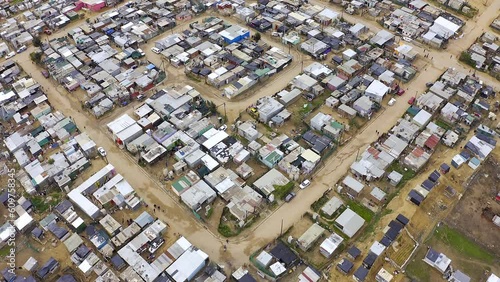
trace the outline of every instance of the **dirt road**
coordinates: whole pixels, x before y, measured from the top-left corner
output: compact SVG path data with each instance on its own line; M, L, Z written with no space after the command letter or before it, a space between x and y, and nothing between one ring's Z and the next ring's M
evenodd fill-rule
M277 236L280 231L280 226L283 219L285 229L292 225L326 189L339 180L353 162L358 150L364 150L368 144L376 140L377 136L376 131L388 131L407 108L406 100L415 93L424 91L425 83L436 79L447 67L452 66L469 73L469 70L447 56L450 50L456 56L461 49L454 46L445 52L439 51L430 51L435 59L410 83L404 86L410 89L397 102L393 107L389 107L377 118L371 120L369 125L336 154L327 161L323 169L315 176L313 185L305 190L299 192L296 199L292 203L281 206L270 216L254 227L254 231L245 237L230 240L227 252L222 252L223 241L217 234L213 234L180 207L178 201L171 198L165 193L160 192L163 188L143 170L125 153L118 149L102 129L95 126L96 119L82 112L78 100L68 94L52 80L46 80L28 58L31 48L27 52L17 55L14 59L38 81L48 93L49 99L54 108L73 118L78 126L89 134L93 140L108 151L108 159L126 178L149 205L158 204L166 208L166 212L156 215L170 224L173 232L183 234L196 245L205 251L217 262L231 261L233 265L238 266L248 262L248 255L253 251ZM259 97L273 94L281 89L295 76L301 72L300 59L307 60L300 53L293 50L295 56L293 65L278 75L276 80L269 81L267 85L250 90L256 92L249 99L242 101L228 101L219 96L214 91L204 87L200 92L216 102L227 102L231 118L252 103ZM489 24L498 10L499 1L493 1L492 5L478 21L483 27ZM480 33L481 27L471 27L467 36L458 40L456 44L468 46ZM180 71L169 66L168 70L170 77L168 83L190 83ZM161 65L160 57L151 53L149 44L143 49L154 64ZM492 78L480 74L483 80L492 85L496 85ZM372 22L356 17L354 21L364 23L368 26L373 26ZM398 201L404 201L397 197L391 205L399 206ZM52 37L61 36L64 30L53 35ZM187 23L179 25L176 30L182 29ZM338 11L338 6L326 5ZM266 35L263 40L271 40ZM344 15L348 20L352 17ZM423 50L417 46L416 50Z

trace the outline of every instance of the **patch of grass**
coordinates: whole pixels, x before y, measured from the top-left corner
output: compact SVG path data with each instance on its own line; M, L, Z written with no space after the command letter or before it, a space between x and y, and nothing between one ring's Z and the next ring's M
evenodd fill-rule
M396 171L401 174L403 175L403 177L399 184L398 183L397 187L402 187L410 180L415 177L416 173L412 170L404 167L398 161L394 161L388 168L387 171L389 172Z
M449 226L443 224L435 230L434 236L445 244L454 249L458 252L465 257L468 257L482 261L489 264L493 264L495 260L494 256L456 230L449 227Z
M61 198L61 194L57 192L54 192L45 197L39 196L34 196L30 199L37 213L42 213L46 211L51 207L53 208L54 207L59 203Z
M305 104L301 107L301 108L299 112L300 116L303 117L307 116L313 109L313 106L309 103Z
M384 216L391 213L393 211L390 209L384 209L384 210L376 214L371 222L368 222L368 224L364 230L363 231L363 235L361 236L361 240L364 240L367 236L372 235L375 230L375 228L380 219Z
M208 219L212 216L213 212L213 208L211 208L207 211L206 218Z
M222 236L227 237L232 237L237 235L237 233L232 231L232 230L228 225L220 223L218 227L218 231Z
M375 215L374 212L369 209L360 203L357 202L353 200L350 200L346 203L350 206L348 207L355 212L364 219L365 219L366 222L371 222L371 221Z
M453 127L444 121L440 119L439 119L434 123L437 125L441 127L446 130L451 130L452 128Z
M277 199L283 199L287 194L293 190L294 186L294 182L292 181L291 181L284 185L273 185L274 189L275 189L273 193Z
M410 262L406 268L406 274L413 279L424 282L425 281L430 281L430 266L424 262L421 258L423 258L425 255L426 248L422 247L420 247L420 249L416 252L414 257Z
M10 254L10 249L11 247L7 245L4 246L4 247L0 249L0 257L4 257Z

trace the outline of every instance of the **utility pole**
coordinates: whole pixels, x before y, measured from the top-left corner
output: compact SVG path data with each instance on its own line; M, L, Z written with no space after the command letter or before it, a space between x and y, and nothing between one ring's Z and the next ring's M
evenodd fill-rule
M280 238L283 234L283 224L284 220L282 219L281 223L280 236Z
M221 104L217 106L216 105L216 109L220 107L221 106L223 106L224 110L224 115L225 119L227 119L226 104L225 102Z

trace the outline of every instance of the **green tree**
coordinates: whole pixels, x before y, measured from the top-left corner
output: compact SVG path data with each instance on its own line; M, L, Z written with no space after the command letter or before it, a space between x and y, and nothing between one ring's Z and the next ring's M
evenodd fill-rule
M261 39L261 35L258 31L253 37L255 42L259 42Z
M42 56L42 53L38 52L32 52L34 53L30 53L30 57L33 62L37 64L40 64Z
M42 43L39 37L34 37L32 42L35 47L39 47L43 44Z

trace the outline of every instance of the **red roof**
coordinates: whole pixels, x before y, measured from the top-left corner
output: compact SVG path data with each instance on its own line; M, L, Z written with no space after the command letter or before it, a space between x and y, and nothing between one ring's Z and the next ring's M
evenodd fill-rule
M432 150L435 148L438 143L440 139L439 137L434 134L428 138L424 144L427 147Z
M416 157L421 157L423 155L424 151L422 148L417 146L412 152L412 154Z

